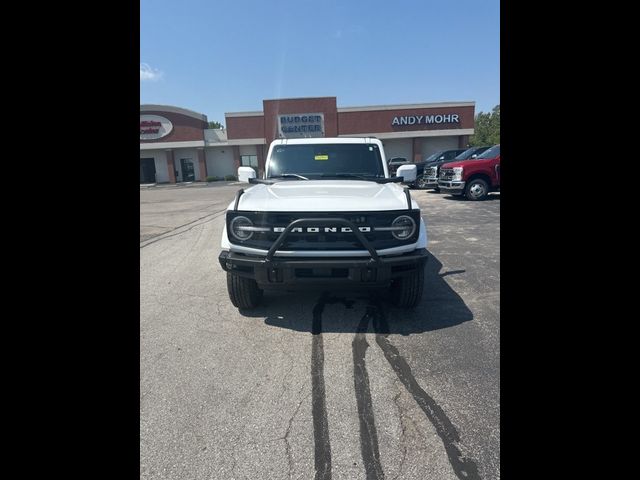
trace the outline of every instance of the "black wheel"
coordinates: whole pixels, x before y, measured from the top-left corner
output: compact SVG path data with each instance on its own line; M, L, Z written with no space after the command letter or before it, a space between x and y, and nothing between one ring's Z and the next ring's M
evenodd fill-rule
M440 193L440 189L437 187L435 187L434 190L436 193Z
M414 272L408 275L393 280L391 287L391 300L394 305L405 308L412 308L418 305L421 298L424 284L424 269L422 265Z
M257 306L262 298L264 292L258 286L255 280L238 276L227 273L227 286L230 299L233 305L240 309L250 309Z
M422 189L426 188L427 181L425 177L423 176L422 176L417 179L416 184L417 188Z
M476 178L467 183L465 190L465 195L468 200L476 201L483 200L486 198L489 192L489 187L486 181L480 178Z

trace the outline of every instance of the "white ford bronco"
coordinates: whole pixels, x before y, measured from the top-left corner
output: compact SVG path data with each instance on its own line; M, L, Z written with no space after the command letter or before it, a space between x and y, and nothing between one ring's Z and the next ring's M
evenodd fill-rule
M254 186L239 190L227 210L219 258L220 265L227 273L228 292L233 305L241 309L249 309L258 305L265 289L295 290L301 287L340 289L348 286L389 288L392 303L402 307L415 307L420 300L424 281L424 266L427 259L427 233L418 205L411 197L408 189L397 184L416 181L416 165L399 166L396 177L390 178L381 140L373 138L305 138L275 140L269 147L263 180L255 178L255 171L249 167L239 167L239 179L247 179Z

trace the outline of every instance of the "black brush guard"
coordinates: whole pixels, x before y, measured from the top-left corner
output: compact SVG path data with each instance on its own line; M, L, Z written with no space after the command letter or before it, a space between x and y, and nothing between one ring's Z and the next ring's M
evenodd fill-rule
M222 251L219 256L220 265L228 273L254 279L263 288L285 286L351 285L386 286L394 278L410 274L419 268L423 268L428 256L426 249L420 249L401 255L386 257L381 257L354 223L342 218L304 218L292 221L280 235L268 251L265 257ZM320 227L340 225L350 228L358 240L369 253L370 257L334 257L328 258L275 257L276 253L294 228L311 225Z

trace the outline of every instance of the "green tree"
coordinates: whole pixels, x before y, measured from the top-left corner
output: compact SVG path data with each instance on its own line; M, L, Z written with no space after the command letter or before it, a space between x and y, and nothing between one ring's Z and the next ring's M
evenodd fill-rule
M499 104L494 107L490 113L479 112L476 116L475 121L475 134L470 137L469 144L471 146L496 145L500 143L500 106Z
M220 122L214 121L208 121L209 129L221 129L225 127L220 123Z

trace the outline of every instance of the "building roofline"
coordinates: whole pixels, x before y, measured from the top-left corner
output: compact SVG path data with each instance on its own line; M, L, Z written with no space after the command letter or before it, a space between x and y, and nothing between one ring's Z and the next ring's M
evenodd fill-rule
M470 106L475 107L475 101L462 101L458 102L439 102L427 103L407 104L385 105L354 106L352 107L337 107L337 113L349 112L370 111L399 110L427 108L467 107ZM251 117L264 116L264 111L247 111L243 112L226 112L224 117ZM268 101L281 100L299 100L323 98L337 98L335 97L301 97L299 98L287 98L270 100Z
M326 99L337 99L337 97L335 96L315 96L311 97L295 97L283 98L265 99L262 101L273 101L292 100L305 100Z
M203 114L190 110L183 108L170 105L148 104L140 104L140 112L156 111L163 112L168 112L181 114L207 122L207 116Z
M249 117L260 116L264 116L264 112L262 111L248 111L246 112L228 112L224 113L225 117Z
M347 112L367 111L388 110L401 110L406 109L429 108L461 107L471 106L475 106L475 101L464 101L460 102L442 102L432 103L410 104L386 105L361 106L351 107L338 107L337 109L338 113Z

